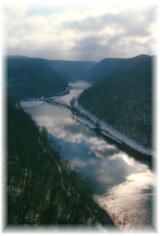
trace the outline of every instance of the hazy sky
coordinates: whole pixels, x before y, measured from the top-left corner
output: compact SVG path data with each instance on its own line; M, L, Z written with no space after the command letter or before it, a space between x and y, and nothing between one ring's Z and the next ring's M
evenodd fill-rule
M5 53L12 55L23 55L46 58L53 59L84 60L94 60L98 61L107 57L131 57L140 54L155 54L156 48L155 38L156 12L156 6L143 3L144 4L136 3L127 5L122 3L119 5L112 0L110 4L107 0L102 5L99 1L85 1L85 3L81 0L81 4L67 4L67 1L58 5L59 3L50 5L45 4L19 5L3 5L4 19L4 29L7 52Z

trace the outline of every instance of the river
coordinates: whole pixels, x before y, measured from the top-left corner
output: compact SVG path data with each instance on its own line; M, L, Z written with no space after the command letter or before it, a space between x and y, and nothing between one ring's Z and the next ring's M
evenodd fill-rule
M85 124L76 120L70 109L47 102L36 100L32 100L28 101L22 101L21 106L29 113L39 126L44 126L53 138L56 145L59 149L64 159L68 161L71 168L77 171L80 175L89 179L94 187L94 199L102 208L106 210L111 217L113 221L118 228L124 230L149 230L154 218L154 211L153 207L155 187L154 186L155 178L154 173L150 166L138 160L126 152L119 149L116 145L105 140L101 135L96 133L94 128L89 127ZM76 98L83 90L89 87L89 83L82 81L78 81L70 84L70 93L62 96L56 97L56 101L61 101L69 104L72 98Z

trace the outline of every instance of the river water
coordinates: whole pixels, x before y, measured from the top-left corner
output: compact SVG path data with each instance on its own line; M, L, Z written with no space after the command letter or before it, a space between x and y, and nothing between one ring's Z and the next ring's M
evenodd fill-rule
M154 181L154 174L150 166L139 161L132 156L121 150L115 145L108 142L100 135L97 134L94 129L90 128L85 124L76 120L73 115L70 109L49 103L40 101L33 100L31 101L22 101L21 106L29 113L39 126L44 126L52 136L56 145L59 149L64 159L68 161L72 169L76 170L81 175L88 178L94 187L94 195L93 197L102 208L106 210L114 222L120 229L131 230L149 230L153 219L153 215ZM71 86L69 94L60 97L56 97L57 101L62 101L68 104L70 103L71 99L76 97L85 89L89 87L88 83L82 81L78 81L69 85Z

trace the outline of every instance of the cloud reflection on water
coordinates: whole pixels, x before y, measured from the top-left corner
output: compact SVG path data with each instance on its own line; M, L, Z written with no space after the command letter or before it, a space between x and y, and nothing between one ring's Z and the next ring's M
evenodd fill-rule
M122 183L127 181L127 176L134 174L142 173L147 170L147 166L138 162L133 158L129 156L125 153L121 151L115 146L105 142L102 137L97 137L96 134L85 125L79 123L72 119L70 111L66 109L61 109L58 107L51 104L43 104L43 106L31 107L27 108L40 126L45 126L52 135L56 144L58 145L65 160L69 161L71 168L77 171L82 175L90 178L90 180L94 183L97 193L104 193L111 187Z
M153 194L152 186L154 186L154 177L151 171L147 169L145 172L131 174L126 177L126 181L118 185L114 186L107 192L103 195L95 195L94 197L101 206L104 209L108 212L116 225L122 229L128 230L133 229L136 225L136 229L140 228L144 230L147 226L151 226L152 210L152 197L149 195Z
M26 107L26 109L36 121L39 126L44 126L52 136L56 144L59 148L63 158L68 161L71 167L81 175L89 178L95 186L95 194L97 194L96 198L100 205L109 212L116 224L123 228L126 224L128 228L133 225L143 225L149 223L151 217L150 215L151 197L148 196L152 193L152 189L154 176L147 165L143 164L119 149L114 145L109 144L101 137L96 136L93 130L89 129L85 124L78 123L73 119L70 111L56 106L52 104L38 104L33 103L33 107L29 102ZM70 94L66 99L70 99L74 94ZM65 95L60 98L65 100Z

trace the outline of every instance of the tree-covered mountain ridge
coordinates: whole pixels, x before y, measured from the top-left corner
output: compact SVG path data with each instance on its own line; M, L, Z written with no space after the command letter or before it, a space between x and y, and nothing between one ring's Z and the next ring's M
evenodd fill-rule
M61 157L53 143L51 144L48 138L48 134L44 128L39 128L31 118L29 114L25 113L21 108L17 108L9 100L7 107L7 115L8 119L7 128L7 181L6 195L8 199L7 203L6 222L8 226L33 225L46 226L50 225L54 226L61 225L83 226L94 227L109 225L113 226L113 223L108 214L96 204L92 197L92 188L88 181L79 177L74 171L70 169L67 163L62 162Z
M20 100L27 99L45 97L49 97L54 95L63 93L68 87L68 78L57 71L47 60L39 58L33 58L22 56L9 56L7 59L6 71L7 79L7 135L7 160L6 164L7 168L7 180L6 189L7 193L6 224L10 226L28 225L49 226L66 225L71 226L98 227L104 225L109 225L114 226L112 221L108 214L101 208L97 204L92 197L93 193L91 185L88 180L80 178L76 172L72 171L66 163L63 163L62 159L55 145L49 141L46 130L39 128L29 115L19 108L14 105L13 100L18 105Z
M6 59L7 59L7 75L9 79L9 85L12 86L12 94L13 92L13 82L16 82L16 86L20 86L20 81L22 85L21 88L22 91L23 85L26 86L26 82L31 83L30 88L32 92L33 88L38 94L37 88L40 92L45 94L48 96L52 88L52 93L61 91L57 90L62 86L62 91L64 88L64 84L68 83L69 81L73 81L79 79L83 79L86 72L94 66L98 62L92 61L82 61L60 60L55 60L40 58L31 57L16 55L8 55ZM40 86L35 87L35 83L39 82L43 82L45 80L49 84L48 88L43 83L43 85L46 90L42 89ZM19 85L17 82L17 78L19 78ZM29 93L26 89L24 93ZM24 82L24 76L26 80ZM54 87L52 86L54 81ZM32 95L31 91L29 95ZM48 89L48 94L47 92Z
M39 58L34 58L19 56L8 56L6 60L6 66L7 86L8 96L18 100L21 99L28 99L38 97L45 97L52 96L59 93L67 90L68 86L67 76L62 75L57 71L49 64L47 60Z
M72 81L80 79L84 79L87 72L89 70L96 64L97 64L97 62L91 61L79 61L55 60L48 60L49 64L60 73L63 75L68 77L68 80L72 80Z
M142 147L147 150L152 150L152 97L153 71L153 64L154 60L152 56L146 55L140 55L135 57L123 60L123 62L104 78L96 83L91 87L85 90L79 97L76 103L83 112L87 114L91 117L95 117L104 124L116 131L111 133L116 137L118 136L114 134L117 132L123 136L118 138L123 141L125 137L132 141L137 145Z
M90 68L83 74L83 78L88 81L92 83L94 83L104 79L113 72L117 70L121 70L121 67L123 67L123 62L125 65L126 61L132 60L132 63L134 63L140 59L140 58L151 57L148 55L142 54L137 56L136 56L132 58L123 58L117 57L119 58L114 57L104 58L95 64Z

